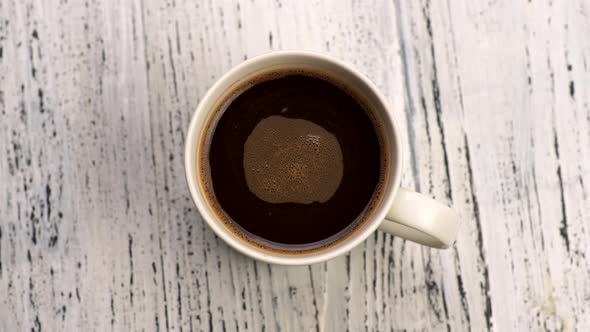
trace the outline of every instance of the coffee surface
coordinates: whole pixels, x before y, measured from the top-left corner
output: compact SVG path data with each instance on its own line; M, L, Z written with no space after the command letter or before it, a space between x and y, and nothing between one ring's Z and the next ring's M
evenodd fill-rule
M239 232L255 241L271 242L275 245L299 245L319 243L351 228L370 204L379 181L382 166L380 142L373 122L362 105L340 87L322 78L301 74L289 74L255 83L241 92L225 105L217 122L214 126L208 152L211 185L217 202Z

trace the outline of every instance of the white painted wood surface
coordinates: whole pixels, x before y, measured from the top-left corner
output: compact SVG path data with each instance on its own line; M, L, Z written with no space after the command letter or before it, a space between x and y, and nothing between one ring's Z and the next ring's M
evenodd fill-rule
M289 1L285 0L199 1L1 0L0 15L0 331L141 330L152 331L316 331L463 330L486 331L589 331L590 327L590 4L589 0L556 1L397 1ZM278 49L308 49L330 54L349 62L373 80L389 100L408 140L404 184L454 205L464 219L457 243L448 251L435 251L378 232L346 256L309 267L288 268L255 262L231 250L206 227L191 202L183 178L182 151L187 123L200 98L220 75L247 57Z

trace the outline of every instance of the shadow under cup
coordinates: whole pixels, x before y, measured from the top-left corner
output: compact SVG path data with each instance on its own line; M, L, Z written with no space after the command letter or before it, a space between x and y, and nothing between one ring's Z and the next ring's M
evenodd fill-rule
M349 250L363 240L378 227L393 199L393 195L399 184L400 162L399 140L386 104L372 84L358 73L346 65L335 60L318 54L303 52L280 52L254 58L239 65L223 76L208 92L199 105L192 119L187 136L185 156L187 179L192 196L201 214L215 232L230 245L245 254L269 262L287 264L307 264L328 259ZM336 234L315 242L300 244L286 244L269 241L247 231L228 215L218 200L212 185L209 152L212 137L220 118L227 106L235 97L254 84L296 72L324 79L343 89L357 100L367 112L379 137L381 164L381 171L371 199L359 216Z

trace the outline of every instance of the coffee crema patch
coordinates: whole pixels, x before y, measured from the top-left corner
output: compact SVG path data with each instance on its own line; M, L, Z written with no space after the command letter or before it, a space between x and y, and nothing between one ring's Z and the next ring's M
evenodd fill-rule
M336 137L325 129L310 121L302 119L293 119L277 115L273 115L260 121L245 141L244 148L243 166L247 185L250 191L260 199L268 203L293 203L310 204L315 202L324 203L334 195L340 184L343 173L343 160L340 145ZM286 107L283 111L288 112Z
M380 133L371 114L344 88L312 72L287 71L254 78L248 86L239 86L218 111L208 130L208 143L200 157L206 165L206 185L213 206L235 232L249 241L280 250L321 247L347 235L363 222L366 212L372 208L384 179L386 158Z

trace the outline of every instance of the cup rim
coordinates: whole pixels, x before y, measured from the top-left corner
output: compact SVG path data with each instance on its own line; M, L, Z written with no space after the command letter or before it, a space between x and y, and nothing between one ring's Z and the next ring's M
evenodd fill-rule
M403 160L403 151L401 147L399 127L385 98L371 81L349 64L330 56L315 52L295 50L288 51L278 51L262 54L242 62L223 74L208 90L199 103L191 117L185 140L184 160L185 164L185 176L192 199L202 218L214 232L218 236L234 249L257 260L280 265L306 265L322 262L346 253L365 240L378 228L392 204L396 193L400 185ZM386 135L390 137L390 150L395 152L395 158L391 158L389 177L381 202L365 225L349 238L345 239L337 245L306 254L298 255L279 254L256 247L248 243L226 229L210 209L200 188L197 171L197 152L201 134L197 130L201 122L205 122L211 110L204 107L221 87L224 82L232 79L235 75L248 67L260 62L264 62L279 57L290 57L288 56L306 57L331 63L352 74L356 79L369 88L374 95L377 103L383 107L384 111L381 115L382 119L390 124L391 130L386 130Z

